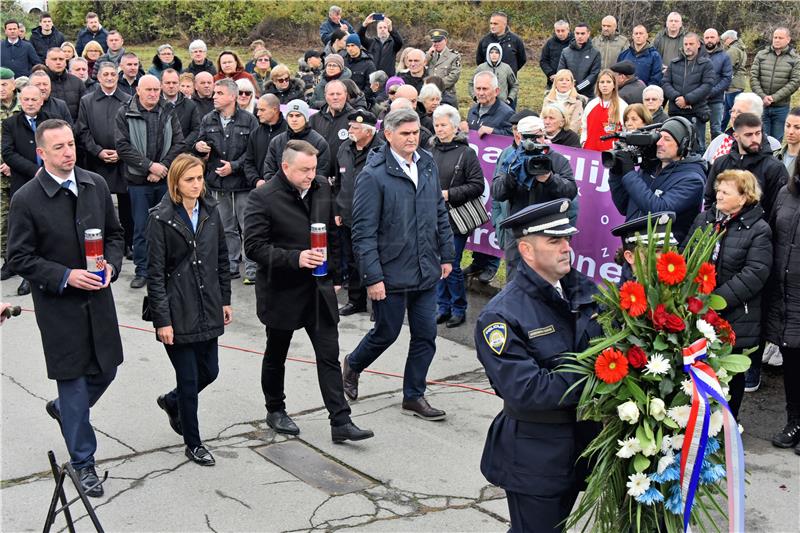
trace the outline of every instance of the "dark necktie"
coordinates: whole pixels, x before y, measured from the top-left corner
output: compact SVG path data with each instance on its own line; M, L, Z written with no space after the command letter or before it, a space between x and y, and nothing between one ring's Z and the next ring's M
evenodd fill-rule
M34 137L37 130L36 118L34 117L30 117L28 118L30 126L34 134ZM36 162L38 166L41 166L42 161L40 157L37 152L36 157Z

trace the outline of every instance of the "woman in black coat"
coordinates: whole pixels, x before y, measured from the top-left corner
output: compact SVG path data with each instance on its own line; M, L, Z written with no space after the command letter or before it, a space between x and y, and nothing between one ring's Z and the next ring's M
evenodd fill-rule
M288 67L280 63L272 69L270 73L270 79L264 83L262 90L263 94L273 94L279 99L281 104L288 104L291 100L298 99L303 99L305 84L298 78L292 77Z
M578 134L568 128L565 110L560 104L554 103L544 105L541 115L545 126L545 142L548 144L555 144L577 148L580 148L580 138Z
M787 416L787 423L783 430L776 434L772 440L773 445L783 448L795 447L795 453L800 454L800 246L800 165L796 165L794 175L789 178L789 182L778 193L770 221L774 236L774 249L772 275L768 289L769 308L766 313L766 339L774 343L780 348L783 359L783 369Z
M181 154L172 163L167 178L168 192L151 212L147 229L149 263L147 283L150 313L158 338L164 345L175 370L177 388L157 398L157 404L167 413L171 427L184 437L186 457L200 465L213 466L216 461L200 440L197 413L199 392L215 380L218 374L217 340L232 319L230 277L223 225L215 203L205 195L204 168L202 161L188 154Z
M764 212L759 203L761 191L755 176L748 171L730 170L719 174L715 180L716 201L708 210L697 216L687 236L691 236L697 228L713 225L718 232L724 232L711 257L716 269L716 286L714 293L724 298L728 305L721 313L722 317L729 321L736 336L735 346L737 351L759 346L761 342L761 308L762 292L769 276L772 263L772 232L767 222L763 219ZM729 384L731 396L729 404L736 417L744 394L745 379L744 374L737 374ZM757 350L750 356L753 361L761 362L761 350Z
M439 178L443 196L449 208L458 207L482 195L485 186L484 179L477 155L470 147L466 136L457 129L461 120L458 110L448 105L440 105L433 113L434 128L436 135L430 140L430 150L439 172ZM438 308L437 317L437 324L445 323L449 329L464 324L467 305L466 292L463 273L460 267L461 257L469 234L459 234L451 218L450 222L454 233L455 258L451 274L446 278L438 282L437 289Z

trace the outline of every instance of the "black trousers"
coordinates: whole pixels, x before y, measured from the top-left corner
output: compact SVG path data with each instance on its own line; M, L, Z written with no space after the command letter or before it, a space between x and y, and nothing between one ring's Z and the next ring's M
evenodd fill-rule
M800 420L800 348L792 348L784 347L780 349L783 357L783 376L786 400L786 406L788 418L794 420Z
M198 407L198 396L200 392L215 380L219 373L218 360L218 347L217 338L206 341L194 343L164 345L175 370L177 387L166 395L166 400L172 409L178 406L183 434L185 444L192 449L202 444L199 432L199 426L197 413Z
M348 273L348 301L357 307L365 308L367 303L367 296L366 289L361 286L357 263L352 244L352 230L349 226L341 225L339 234L341 241L341 246L344 270Z
M314 323L304 326L315 352L318 381L324 404L329 413L332 427L350 422L350 408L344 396L341 366L339 360L338 327L328 316L321 316L314 319ZM262 362L261 383L268 413L286 409L284 388L285 376L285 362L294 331L277 329L266 327L267 338L265 354Z
M575 490L561 496L545 497L506 491L511 523L510 533L556 533L564 531L563 522L568 517L577 498L579 492Z
M132 248L133 244L133 234L134 228L131 205L130 198L128 193L116 193L117 199L119 220L124 232L124 243L126 248Z

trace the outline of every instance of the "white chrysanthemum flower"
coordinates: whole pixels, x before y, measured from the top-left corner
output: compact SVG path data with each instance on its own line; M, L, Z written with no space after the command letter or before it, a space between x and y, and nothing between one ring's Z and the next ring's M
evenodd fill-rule
M698 330L709 342L709 344L714 342L718 340L714 327L703 319L698 319L696 322L696 326Z
M636 403L632 401L629 401L622 404L617 407L618 415L621 420L630 424L634 424L638 421L640 412Z
M674 461L674 456L671 451L660 458L658 462L657 469L657 474L662 474L666 468L668 468Z
M668 360L661 354L654 354L649 360L646 365L646 374L661 375L668 373L670 369L670 364Z
M666 409L665 404L663 400L659 398L654 398L650 400L649 408L650 406L650 415L654 417L657 421L661 421L665 418L666 414Z
M655 441L651 441L649 444L642 449L642 454L647 457L649 457L655 455L659 450L657 446L656 445Z
M721 430L723 426L723 421L724 419L722 410L717 410L711 413L708 432L709 437L715 437Z
M678 450L682 449L683 446L684 436L683 434L677 434L679 435L674 435L672 438L672 447L674 450Z
M633 457L637 453L641 451L641 446L639 441L636 437L632 437L627 439L617 441L620 448L616 454L619 457L625 459Z
M693 395L693 389L692 382L690 379L686 379L681 382L681 388L684 394L691 398Z
M668 435L664 436L662 440L661 451L663 454L667 454L671 453L672 445L672 437Z
M650 481L647 475L643 473L636 473L629 476L629 481L625 484L628 488L627 494L633 497L639 496L645 493L650 487Z
M669 409L667 413L669 417L679 425L679 427L684 428L687 426L690 414L691 409L691 405L683 405L675 407Z

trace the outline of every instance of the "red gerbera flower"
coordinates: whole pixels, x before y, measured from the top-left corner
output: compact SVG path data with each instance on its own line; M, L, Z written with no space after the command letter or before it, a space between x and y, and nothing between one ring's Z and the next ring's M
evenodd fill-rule
M595 371L599 379L610 384L615 383L623 379L628 373L628 361L620 351L613 348L607 348L597 358L595 364Z
M627 311L630 316L637 317L641 315L646 311L647 305L646 297L644 288L640 283L633 281L627 281L622 286L620 290L620 303L622 308Z
M714 290L716 283L716 273L715 266L710 263L703 263L699 269L698 273L694 280L698 285L698 291L704 294L709 294Z
M646 354L643 349L638 346L634 345L628 350L627 354L627 358L631 366L636 369L641 369L645 367L647 363L647 358Z
M693 314L699 314L702 309L703 309L704 305L702 301L695 297L687 297L687 307L689 311Z
M676 252L670 251L661 255L657 262L656 267L659 280L664 283L670 285L675 285L679 283L685 278L686 272L686 264L684 258Z

